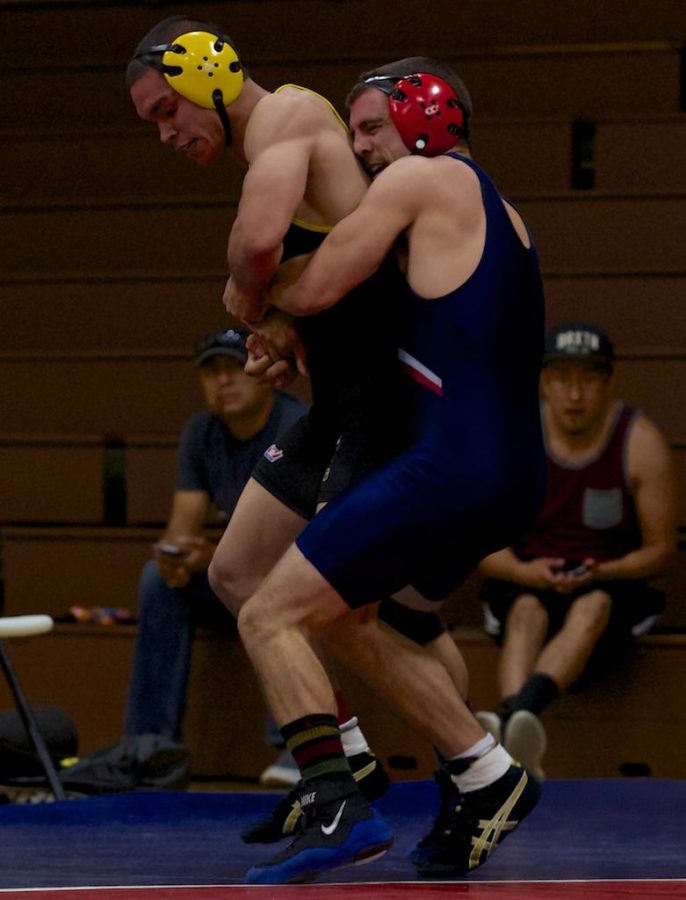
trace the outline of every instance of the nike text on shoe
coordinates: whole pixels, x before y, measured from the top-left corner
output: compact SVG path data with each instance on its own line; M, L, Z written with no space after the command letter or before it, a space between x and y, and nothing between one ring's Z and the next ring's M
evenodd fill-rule
M475 791L460 793L455 786L450 802L452 808L442 827L431 834L432 841L422 848L422 858L416 863L419 874L425 877L441 877L464 874L483 865L501 841L510 834L535 807L540 799L541 789L539 783L520 765L512 765L504 775L492 784Z
M247 873L245 881L250 884L280 884L312 881L323 871L369 862L383 855L393 843L391 830L377 813L369 807L358 791L340 795L340 784L322 779L301 786L300 802L302 807L302 821L293 840L285 849L270 860L252 867Z
M246 827L240 835L245 843L272 843L294 834L301 818L301 810L299 793L303 785L299 784L279 801L268 815ZM351 757L348 759L355 780L363 796L370 803L380 798L387 791L390 782L387 774L380 760L372 754L364 752Z

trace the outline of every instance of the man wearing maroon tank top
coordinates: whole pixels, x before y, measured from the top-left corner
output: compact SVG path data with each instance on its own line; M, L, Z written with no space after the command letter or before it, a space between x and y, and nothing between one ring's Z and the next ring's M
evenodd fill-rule
M542 382L544 432L548 465L547 498L533 528L515 545L488 556L479 567L487 577L484 587L485 629L503 645L497 672L502 702L497 712L480 712L476 718L503 742L511 754L539 776L547 739L538 715L582 675L589 676L596 663L637 635L650 629L664 607L664 595L650 586L647 580L661 571L675 550L676 520L676 483L668 444L653 422L615 397L613 390L614 351L611 341L601 329L590 323L565 323L550 330L546 337Z

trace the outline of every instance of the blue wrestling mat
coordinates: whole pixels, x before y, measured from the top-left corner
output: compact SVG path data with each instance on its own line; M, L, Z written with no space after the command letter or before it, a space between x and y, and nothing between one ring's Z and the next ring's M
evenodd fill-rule
M269 810L278 795L261 793L144 793L114 795L30 806L0 806L0 887L4 889L117 885L225 885L242 883L244 872L256 862L273 854L280 845L246 846L239 838L245 824ZM686 781L648 779L547 781L541 804L513 835L508 838L485 866L466 878L469 882L526 880L686 878L686 833L682 816L686 805ZM369 865L339 870L321 878L321 882L416 882L416 872L406 856L431 824L437 795L433 781L395 783L387 795L375 805L394 830L396 843L386 856Z

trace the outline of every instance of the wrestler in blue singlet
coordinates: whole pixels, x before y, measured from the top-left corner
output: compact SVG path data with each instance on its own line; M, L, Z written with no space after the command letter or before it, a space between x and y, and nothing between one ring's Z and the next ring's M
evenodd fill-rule
M306 528L296 542L301 551L353 608L411 585L430 600L440 600L461 583L484 556L510 543L534 518L544 497L545 459L539 412L538 386L544 336L544 301L536 250L521 243L496 188L482 170L467 158L450 152L457 164L470 166L480 181L486 219L486 239L481 261L466 282L442 298L425 300L408 287L399 357L412 384L413 437L409 449L361 481L355 489L336 499Z

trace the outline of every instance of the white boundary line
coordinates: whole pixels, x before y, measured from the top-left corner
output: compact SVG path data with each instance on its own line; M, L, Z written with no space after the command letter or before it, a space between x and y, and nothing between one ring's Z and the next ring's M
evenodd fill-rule
M279 887L300 888L314 886L322 888L355 886L372 888L376 886L411 885L443 884L445 885L470 884L476 887L480 885L525 885L542 884L546 885L565 884L580 884L599 885L606 884L675 883L686 883L686 877L658 878L642 877L634 878L552 879L486 880L440 880L436 879L415 881L331 882L302 885L283 885ZM251 885L230 883L230 884L159 884L141 885L108 885L13 888L0 888L0 893L14 893L100 891L174 890L223 889L260 889L269 888L273 889L276 885Z

